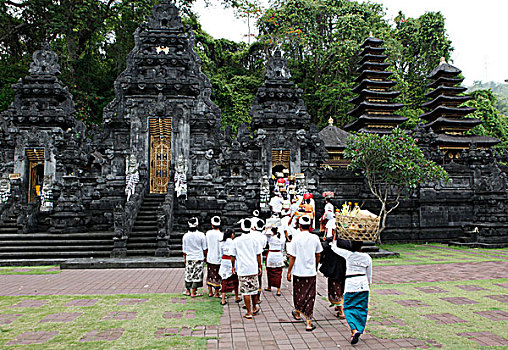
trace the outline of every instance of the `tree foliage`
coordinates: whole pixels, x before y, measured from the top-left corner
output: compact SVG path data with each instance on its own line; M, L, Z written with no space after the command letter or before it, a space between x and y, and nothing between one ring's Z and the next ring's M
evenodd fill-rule
M406 105L401 113L410 118L407 129L415 125L422 111L419 107L424 100L426 77L437 65L441 56L449 59L452 48L445 29L443 16L438 12L428 12L418 18L409 18L400 12L393 24L385 21L382 5L348 0L273 0L267 9L262 11L257 0L222 0L221 5L235 8L240 16L247 17L257 26L260 35L249 44L213 38L203 31L196 16L191 11L192 0L177 0L186 24L191 25L196 35L195 49L203 61L203 71L210 79L213 89L212 99L222 110L224 124L235 127L250 120L249 111L257 89L263 82L264 65L275 45L282 48L290 66L293 81L305 91L303 97L313 121L320 127L325 125L331 116L339 127L351 122L346 113L354 107L348 103L355 83L359 46L371 32L385 41L386 51L398 88L402 93L398 100ZM14 97L10 85L26 74L33 52L38 49L43 41L47 41L60 58L62 80L70 89L76 102L78 118L89 124L102 122L102 108L114 98L113 82L125 67L126 56L134 44L132 34L141 22L147 18L155 1L147 0L0 0L0 111L7 108ZM495 107L501 108L506 101L498 97Z
M467 117L481 119L483 123L470 130L467 134L482 135L497 138L502 142L494 147L507 150L508 146L508 117L504 115L495 107L497 100L491 89L488 90L475 90L469 95L473 98L465 103L466 106L477 108L475 112L472 113Z
M415 140L401 129L395 128L391 134L379 135L381 134L361 133L351 135L347 140L344 154L345 158L350 160L349 169L355 172L362 173L373 195L379 200L381 207L379 214L380 220L380 233L384 230L387 216L400 204L401 197L408 194L419 185L426 182L447 180L448 176L444 168L425 158L420 148L415 144Z

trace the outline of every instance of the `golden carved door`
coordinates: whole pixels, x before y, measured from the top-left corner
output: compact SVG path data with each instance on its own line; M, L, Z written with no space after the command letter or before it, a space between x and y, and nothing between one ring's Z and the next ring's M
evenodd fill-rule
M170 178L171 152L171 140L172 122L171 118L149 118L150 140L150 193L163 194L167 193L167 189L169 184Z
M272 150L272 171L275 170L276 172L280 172L284 169L290 170L290 150Z
M37 196L40 196L42 188L44 175L44 166L45 160L44 153L44 149L38 148L31 149L26 149L26 154L29 162L28 165L29 169L28 176L28 202L33 202Z

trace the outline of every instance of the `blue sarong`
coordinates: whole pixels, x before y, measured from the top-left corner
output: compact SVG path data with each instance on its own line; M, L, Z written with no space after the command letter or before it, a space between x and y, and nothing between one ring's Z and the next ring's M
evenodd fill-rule
M348 292L344 294L343 309L346 319L349 325L351 330L356 330L361 333L365 333L364 332L367 321L368 307L369 291L365 291L361 292Z

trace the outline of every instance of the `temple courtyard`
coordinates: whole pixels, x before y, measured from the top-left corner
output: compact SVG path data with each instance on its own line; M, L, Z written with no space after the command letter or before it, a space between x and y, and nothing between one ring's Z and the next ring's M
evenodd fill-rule
M391 245L384 248L401 253L399 258L375 259L367 332L356 346L349 345L349 331L345 321L337 319L326 298L326 279L322 276L318 277L318 294L314 316L318 328L313 332L306 332L303 324L293 320L291 286L286 280L283 284L282 296L278 297L273 293L263 292L261 314L252 320L244 320L242 308L230 296L228 305L222 307L217 299L204 296L193 299L182 295L184 269L61 270L56 266L34 267L0 267L0 348L59 349L77 348L104 349L159 349L176 348L199 349L386 349L441 348L445 349L508 348L508 249L487 250L483 249L466 249L436 244L423 245Z

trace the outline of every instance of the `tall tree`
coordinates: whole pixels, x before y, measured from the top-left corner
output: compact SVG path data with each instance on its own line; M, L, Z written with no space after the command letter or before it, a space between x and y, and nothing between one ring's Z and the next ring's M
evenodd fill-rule
M502 142L494 147L500 149L508 149L508 117L500 113L500 112L496 107L496 98L491 89L485 90L480 89L473 92L469 95L473 98L464 104L477 110L466 117L481 119L483 123L470 130L469 134L488 136L498 138Z

